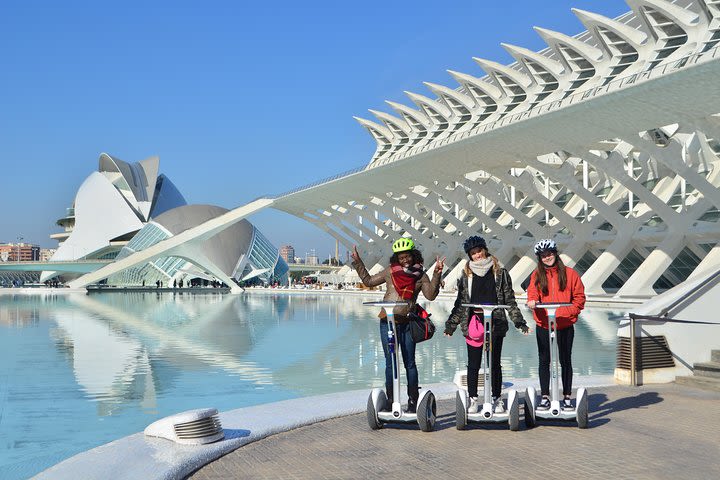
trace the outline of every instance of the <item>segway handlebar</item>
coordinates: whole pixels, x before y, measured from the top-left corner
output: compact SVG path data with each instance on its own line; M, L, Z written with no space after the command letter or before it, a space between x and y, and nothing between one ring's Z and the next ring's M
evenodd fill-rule
M550 302L546 303L536 303L535 308L555 308L571 306L573 305L572 303Z
M506 305L483 304L464 303L460 305L463 307L467 307L479 309L508 309L513 307Z
M368 306L374 306L378 307L391 308L399 306L408 306L411 304L405 300L405 302L383 301L371 301L369 302L363 302L363 305Z

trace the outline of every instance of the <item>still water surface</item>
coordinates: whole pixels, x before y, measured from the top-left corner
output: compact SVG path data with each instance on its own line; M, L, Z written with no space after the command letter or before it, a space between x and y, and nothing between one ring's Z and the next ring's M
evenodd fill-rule
M77 453L139 431L158 418L189 409L211 407L226 410L292 398L383 385L384 366L376 316L378 308L364 307L361 302L380 298L356 295L292 295L253 292L245 295L148 293L0 295L0 479L25 479ZM576 329L573 359L576 374L612 374L615 362L616 323L607 319L623 312L593 309L585 311ZM439 330L435 338L418 346L417 356L421 384L452 381L455 371L465 366L467 355L461 335L447 339L440 334L453 303L449 300L438 300L427 305ZM511 328L503 348L504 379L538 377L534 335L525 337ZM533 323L529 311L523 311L528 322Z

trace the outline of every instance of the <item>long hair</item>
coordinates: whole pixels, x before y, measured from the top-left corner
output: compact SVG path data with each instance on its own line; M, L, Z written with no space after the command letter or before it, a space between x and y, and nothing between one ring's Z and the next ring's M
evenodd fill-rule
M541 259L538 257L537 273L535 279L535 287L545 295L549 294L546 268ZM567 286L567 280L566 267L557 252L555 256L556 258L555 267L557 267L558 273L558 282L560 291L564 291Z
M418 249L414 248L412 250L395 253L391 256L389 260L391 264L399 264L398 258L399 253L406 253L406 252L411 254L413 258L413 264L424 264L424 260L421 253Z

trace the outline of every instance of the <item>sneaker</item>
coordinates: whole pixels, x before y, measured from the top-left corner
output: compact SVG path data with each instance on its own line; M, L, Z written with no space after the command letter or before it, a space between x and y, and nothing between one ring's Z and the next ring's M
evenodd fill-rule
M505 411L504 405L503 401L501 397L497 397L497 398L494 402L494 412L497 413L504 413Z
M549 397L543 396L540 403L538 404L537 409L540 410L547 410L550 408L551 404Z
M565 398L562 402L561 406L563 410L572 410L575 408L574 407L570 398Z
M468 413L477 413L479 408L479 405L477 397L471 397L470 400L470 404L468 408Z

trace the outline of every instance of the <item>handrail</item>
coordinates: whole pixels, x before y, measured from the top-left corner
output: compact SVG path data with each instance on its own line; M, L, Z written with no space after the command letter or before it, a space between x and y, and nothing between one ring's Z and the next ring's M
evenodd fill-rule
M664 322L674 323L695 324L716 325L720 325L720 323L689 320L675 319L671 319L666 317L656 316L640 315L632 313L627 313L631 320L649 321Z
M336 174L332 176L322 179L316 181L309 184L304 185L274 196L271 196L268 198L277 199L288 196L292 194L318 186L322 184L329 183L336 180L358 173L366 169L368 165L362 165L362 166L353 168L344 172Z
M720 270L707 277L690 292L686 295L682 296L669 305L662 309L659 315L664 316L668 315L669 311L673 309L680 304L685 301L687 301L689 295L698 291L703 288L711 282L716 280L720 275Z
M628 315L630 324L630 382L631 386L637 386L636 348L636 338L635 334L636 330L636 322L641 321L666 322L671 323L692 324L715 325L720 325L720 323L678 319L673 319L660 316L640 315L628 311ZM670 309L666 307L664 314L667 314L666 310ZM621 318L625 319L625 317L614 317L617 318Z

